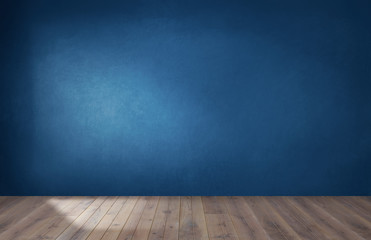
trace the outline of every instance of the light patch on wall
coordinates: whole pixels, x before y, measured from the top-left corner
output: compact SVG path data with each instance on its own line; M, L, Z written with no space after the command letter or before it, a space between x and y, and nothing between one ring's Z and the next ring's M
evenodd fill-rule
M169 55L167 61L171 61L172 52L163 52L166 47L177 49L175 33L159 32L159 36L143 37L150 32L130 24L123 30L111 25L104 25L94 31L69 32L70 26L39 26L34 35L34 59L33 63L34 101L35 148L40 153L35 159L57 169L63 164L74 168L77 161L89 163L99 160L106 162L144 161L157 159L157 163L166 167L182 166L182 157L175 157L179 149L186 149L191 135L201 125L212 126L212 114L187 92L187 88L182 88L183 84L174 73L174 69L164 72L158 69L156 63L161 66L161 54ZM116 30L115 36L111 38L108 32ZM174 68L181 69L180 65L174 65ZM35 169L36 173L43 170ZM161 46L156 48L153 44Z
M35 83L35 104L37 112L35 117L38 131L47 142L59 139L60 143L71 144L70 134L79 134L85 136L84 141L88 142L93 141L105 145L104 142L121 141L128 140L135 143L139 136L143 145L150 140L171 144L173 136L179 140L186 124L184 117L184 107L178 107L179 101L174 95L170 95L156 85L156 80L143 71L125 66L118 70L111 69L109 61L103 70L91 68L87 69L81 69L67 73L61 74L64 70L71 71L71 63L55 53L54 59L44 63L43 67L38 71ZM69 51L65 48L62 52Z

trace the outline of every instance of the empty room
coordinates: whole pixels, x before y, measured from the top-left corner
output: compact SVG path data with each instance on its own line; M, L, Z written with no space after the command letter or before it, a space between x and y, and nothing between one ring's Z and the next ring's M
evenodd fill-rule
M0 240L322 240L371 240L371 1L365 0L130 0L0 0Z

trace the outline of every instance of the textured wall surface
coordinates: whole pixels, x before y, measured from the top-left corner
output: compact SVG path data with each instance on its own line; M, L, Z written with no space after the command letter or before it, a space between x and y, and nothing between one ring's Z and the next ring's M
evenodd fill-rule
M2 1L0 8L1 16L1 37L0 194L36 195L371 195L371 4L366 1L167 1L36 1Z

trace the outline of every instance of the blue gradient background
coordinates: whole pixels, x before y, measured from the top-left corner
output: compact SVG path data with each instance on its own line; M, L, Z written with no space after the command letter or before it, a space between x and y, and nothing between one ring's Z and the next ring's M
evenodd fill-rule
M0 194L13 195L315 195L371 195L371 4L366 1L162 1L37 1L1 1L1 16L1 145Z

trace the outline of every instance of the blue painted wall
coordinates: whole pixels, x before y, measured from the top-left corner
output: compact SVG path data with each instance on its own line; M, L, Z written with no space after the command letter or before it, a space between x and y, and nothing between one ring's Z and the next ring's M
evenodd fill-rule
M366 1L180 1L38 1L3 1L1 7L1 116L1 149L0 194L55 195L337 195L371 195L371 4Z

